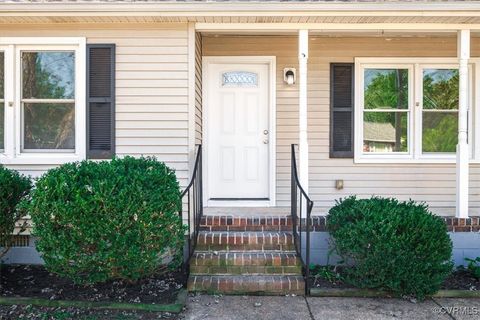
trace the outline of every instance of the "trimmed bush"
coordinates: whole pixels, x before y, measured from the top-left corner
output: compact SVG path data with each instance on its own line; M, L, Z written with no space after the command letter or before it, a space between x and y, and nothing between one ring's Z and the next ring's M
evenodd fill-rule
M31 188L31 182L29 178L20 174L16 171L8 169L0 165L0 247L3 247L0 251L0 257L2 257L8 250L11 244L13 234L16 222L19 221L22 215L18 209L17 211L17 206L22 198L27 195Z
M178 213L181 208L181 195L175 172L153 158L140 158L126 157L100 162L87 161L66 164L54 169L50 170L37 181L31 200L26 206L31 214L34 225L33 234L38 237L37 248L42 255L47 270L69 278L78 283L95 283L115 279L136 280L157 272L166 256L173 255L174 259L169 265L176 265L181 257L184 235L182 220Z
M395 199L380 198L360 199L350 197L339 201L329 212L327 223L327 227L333 237L335 249L339 255L350 268L346 268L344 276L347 282L361 288L372 288L388 290L400 296L413 296L421 299L438 291L442 283L452 270L453 265L451 261L452 244L444 221L431 213L426 205L416 203L412 201L402 202Z

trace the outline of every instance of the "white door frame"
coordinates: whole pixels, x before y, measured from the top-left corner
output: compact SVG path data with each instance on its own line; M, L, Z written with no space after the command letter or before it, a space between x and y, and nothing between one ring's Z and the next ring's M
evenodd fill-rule
M202 130L203 156L204 188L204 203L208 207L219 206L228 207L268 207L275 206L276 202L276 107L276 56L202 56ZM209 101L208 92L208 82L209 64L248 64L250 63L261 63L268 64L269 70L269 124L269 200L261 201L213 201L209 200L208 171L208 146L209 142L208 129L209 124L206 109L207 111Z

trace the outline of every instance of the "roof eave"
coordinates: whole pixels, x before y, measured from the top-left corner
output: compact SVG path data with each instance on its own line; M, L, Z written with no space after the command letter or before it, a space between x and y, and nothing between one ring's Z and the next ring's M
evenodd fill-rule
M473 1L451 2L431 2L427 1L417 2L293 2L263 2L259 1L249 2L179 2L172 1L168 2L111 2L105 3L97 2L93 4L89 2L57 2L53 3L47 2L26 2L4 3L0 4L0 14L5 16L21 14L31 16L37 15L48 16L68 16L72 15L79 16L101 15L164 16L238 16L246 15L273 16L331 16L339 14L343 16L400 16L480 16L480 2ZM228 11L225 10L228 5Z

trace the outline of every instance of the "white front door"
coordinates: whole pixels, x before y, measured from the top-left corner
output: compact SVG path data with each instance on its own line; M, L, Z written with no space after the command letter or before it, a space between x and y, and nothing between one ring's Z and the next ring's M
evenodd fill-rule
M208 63L206 78L208 82L206 86L207 99L205 109L207 120L207 149L208 199L210 203L214 201L269 201L269 176L270 132L269 119L269 96L270 84L268 63L239 63L233 57L231 62L213 63Z

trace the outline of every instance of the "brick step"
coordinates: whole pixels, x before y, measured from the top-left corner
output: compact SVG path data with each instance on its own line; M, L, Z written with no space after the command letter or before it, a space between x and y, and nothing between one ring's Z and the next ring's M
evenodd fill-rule
M286 251L293 251L294 247L292 234L287 232L219 232L201 231L198 235L196 251L269 251L273 250Z
M300 266L301 263L294 251L288 252L220 252L217 254L210 252L200 252L196 251L193 255L190 261L190 265L201 266L213 266L217 265L236 266L252 265L253 266Z
M294 252L241 252L223 252L216 254L209 252L196 252L192 257L190 264L190 273L193 274L295 274L302 275L301 263Z
M293 294L304 295L305 285L304 280L302 276L298 275L244 275L240 276L236 275L191 275L188 280L187 289L190 291L229 294L252 294L275 295Z
M200 230L207 231L234 231L238 232L253 231L292 231L292 219L288 216L244 216L222 215L208 215L202 217L200 225Z
M190 273L193 275L257 275L302 275L302 270L301 266L254 266L250 265L244 266L210 266L190 266Z

